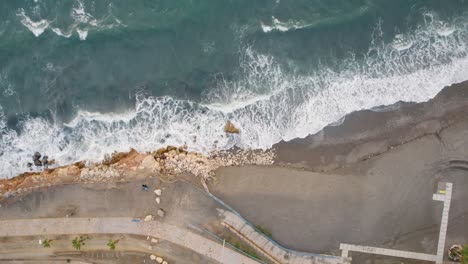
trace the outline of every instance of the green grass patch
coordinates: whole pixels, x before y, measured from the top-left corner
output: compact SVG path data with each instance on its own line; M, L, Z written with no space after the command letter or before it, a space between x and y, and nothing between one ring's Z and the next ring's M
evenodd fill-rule
M230 244L232 245L239 250L259 260L261 260L261 258L257 253L256 251L251 248L250 247L241 245L239 242L235 242L234 244Z
M225 239L226 243L230 245L229 247L233 247L249 256L254 258L263 262L270 263L270 262L263 258L263 256L257 252L254 248L244 241L237 236L232 234L231 231L227 230L228 229L224 229L222 230L218 230L215 234L219 237L223 239Z
M270 238L272 238L272 234L270 230L266 228L264 228L258 225L256 225L255 228L257 231L265 235Z

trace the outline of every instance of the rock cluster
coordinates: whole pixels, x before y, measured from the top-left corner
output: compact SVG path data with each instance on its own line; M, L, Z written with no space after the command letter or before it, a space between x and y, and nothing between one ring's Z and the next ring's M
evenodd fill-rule
M37 153L36 151L32 157L33 163L28 162L27 165L30 169L31 171L32 169L32 165L36 166L37 167L43 167L46 169L47 169L49 165L53 165L56 162L53 160L48 161L48 156L46 155L42 156L38 151ZM42 157L42 160L41 158Z
M178 174L182 172L187 171L197 176L207 179L213 177L214 171L220 167L236 165L247 165L251 164L264 165L272 164L274 159L274 155L273 151L252 151L248 150L226 151L222 151L214 152L207 156L194 152L187 152L184 147L179 148L168 146L167 148L158 150L152 154L156 159L158 165L165 172L172 174Z
M95 180L97 181L105 179L112 179L117 178L121 176L120 172L115 168L111 166L108 166L104 165L102 166L98 166L83 168L81 171L80 178L84 180Z
M155 255L150 255L150 259L156 261L157 263L164 264L168 264L167 260L166 262L162 257L159 257Z
M188 151L186 146L179 147L171 146L159 149L151 153L140 153L133 149L129 152L125 153L117 153L105 159L102 163L85 165L82 161L66 166L50 169L45 169L39 172L27 172L10 179L0 179L0 199L26 191L58 184L77 182L116 181L155 176L155 175L168 176L174 176L183 172L189 172L205 180L214 177L214 171L223 166L244 165L265 165L272 164L274 159L274 151L265 151L235 150L214 152L206 156L199 153ZM36 160L41 159L38 152L35 156ZM157 203L162 201L158 199Z

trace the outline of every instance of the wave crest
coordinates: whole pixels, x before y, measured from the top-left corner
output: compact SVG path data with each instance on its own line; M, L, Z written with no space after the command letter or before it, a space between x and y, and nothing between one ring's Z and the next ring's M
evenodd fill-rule
M108 12L100 18L96 18L85 10L85 6L82 0L77 0L71 9L68 15L72 20L72 24L60 25L57 21L57 17L53 18L42 18L40 12L40 7L38 4L31 9L31 16L28 16L24 8L17 9L17 15L20 19L21 23L26 27L37 37L44 33L48 28L50 30L59 36L67 38L72 36L75 31L80 39L81 40L85 40L88 34L88 31L92 29L97 30L103 30L113 28L117 26L124 26L119 19L114 16L111 10L112 5L109 5Z
M55 159L61 164L79 160L97 160L114 151L127 151L131 146L141 151L151 150L167 144L176 145L187 144L193 150L204 153L217 149L225 149L234 146L245 148L268 148L279 141L308 136L351 112L394 103L401 100L420 102L432 98L445 86L468 79L468 30L466 18L449 25L451 34L441 34L441 27L445 22L439 21L431 14L426 14L426 23L409 34L396 38L390 43L384 43L380 27L376 28L371 47L365 56L350 55L337 70L322 66L318 71L305 75L287 71L271 56L257 53L252 46L246 48L241 59L242 70L238 80L232 81L221 78L218 86L209 93L203 103L175 99L170 97L157 97L138 95L134 110L120 114L105 114L80 111L73 120L64 126L57 125L40 118L28 118L20 124L20 133L7 129L5 117L0 114L0 148L3 152L0 156L0 170L3 176L10 176L26 170L26 163L34 151L40 151ZM228 118L242 131L239 135L226 135L222 129ZM400 48L394 46L401 40L411 40L411 46Z

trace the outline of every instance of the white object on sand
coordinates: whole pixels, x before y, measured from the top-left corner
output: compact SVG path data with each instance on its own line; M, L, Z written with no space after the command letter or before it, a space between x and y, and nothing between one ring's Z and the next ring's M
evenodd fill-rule
M164 210L160 209L157 211L158 216L162 218L163 216L164 218L165 214Z
M158 240L156 238L152 238L151 241L153 243L158 243Z
M160 198L158 196L155 200L157 203L158 204L160 204Z
M156 256L154 255L150 255L150 259L152 260L156 260Z
M144 221L152 221L153 220L153 216L151 215L147 215L144 219Z
M160 196L162 192L161 189L157 189L153 192L157 195Z
M159 257L157 257L156 260L158 263L162 263L163 262L163 258Z

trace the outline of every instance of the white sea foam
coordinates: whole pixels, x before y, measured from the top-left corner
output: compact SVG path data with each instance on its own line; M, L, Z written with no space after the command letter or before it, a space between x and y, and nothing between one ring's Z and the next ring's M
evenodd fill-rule
M25 26L37 37L41 35L49 26L49 22L45 19L41 19L37 21L33 21L31 18L26 15L24 9L20 8L22 9L18 9L17 16L21 18L21 23Z
M204 152L236 146L247 148L267 148L276 142L306 136L319 130L328 124L340 121L348 113L362 109L371 109L377 106L391 104L401 100L419 102L432 98L445 86L468 79L468 32L467 21L460 21L448 27L428 14L425 25L412 32L397 37L390 43L383 43L380 31L376 29L370 51L362 58L351 56L342 62L339 71L322 66L320 70L307 75L286 71L271 56L257 53L252 46L243 51L241 77L236 81L220 80L217 87L212 90L201 104L167 97L151 97L137 96L135 108L129 112L118 114L107 114L79 111L74 119L64 126L54 125L40 118L28 118L21 123L21 133L8 129L5 118L0 108L0 171L2 177L11 176L25 170L31 154L35 151L40 151L57 160L60 165L79 160L100 160L106 154L115 151L127 151L131 147L144 151L151 150L167 144L178 145L186 143L193 150ZM241 135L225 135L222 127L229 118L241 131ZM411 40L411 46L394 46L407 40ZM441 34L441 28L451 28L451 34Z
M310 25L302 21L287 20L286 22L283 22L273 16L271 18L271 23L261 23L261 25L263 32L267 33L272 31L275 30L283 32L289 31L290 30L304 28L310 26Z
M399 51L402 51L408 49L413 45L413 40L412 42L411 36L404 38L406 37L401 34L399 34L395 36L395 38L392 43L393 48L394 48Z
M88 30L82 30L77 28L76 30L79 36L80 40L84 40L86 39L88 34Z
M18 8L17 15L20 19L22 24L28 28L37 38L48 29L50 30L59 36L67 38L71 37L75 31L80 40L86 40L89 30L101 30L110 29L117 26L125 26L121 21L112 14L110 6L109 5L108 13L99 18L95 17L86 11L85 6L82 0L76 0L75 4L70 11L69 15L73 21L71 24L58 26L54 19L41 18L41 14L39 5L33 6L31 12L34 17L39 17L39 19L32 19L31 16L26 15L26 12L24 8Z
M79 110L76 115L74 119L70 122L63 124L67 127L71 127L72 128L77 126L81 120L94 121L102 122L106 123L121 122L129 122L136 117L137 113L135 111L131 111L123 113L107 113L91 112L87 111Z
M72 30L68 31L60 29L61 28L50 27L51 30L56 34L63 37L68 38L72 36L73 32Z

